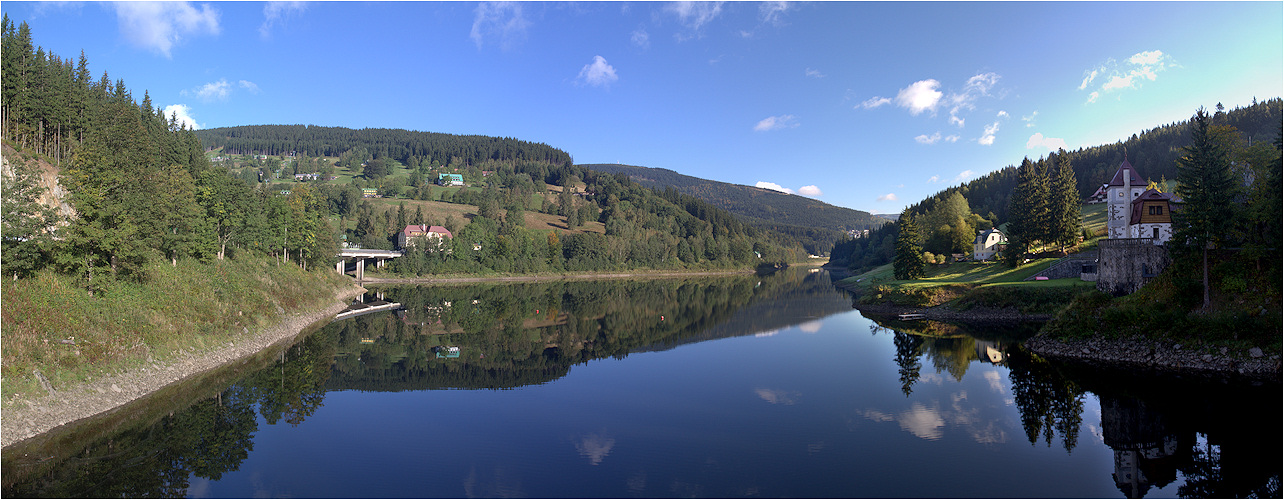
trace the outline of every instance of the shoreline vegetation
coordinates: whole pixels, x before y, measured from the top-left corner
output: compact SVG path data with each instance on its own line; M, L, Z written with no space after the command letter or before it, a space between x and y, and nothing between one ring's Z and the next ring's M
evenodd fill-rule
M1159 277L1145 291L1116 300L1096 290L1092 283L1073 278L1041 281L1023 281L1027 277L1048 267L1052 258L1011 269L1005 266L961 263L938 267L921 280L893 280L890 265L835 281L835 285L854 294L854 308L881 319L895 320L899 314L917 313L927 320L972 324L1010 324L1033 321L1046 322L1040 332L1023 343L1025 348L1037 355L1067 362L1109 368L1197 376L1207 378L1277 383L1281 381L1280 339L1270 340L1261 335L1241 335L1235 331L1247 325L1279 325L1279 311L1261 311L1251 316L1232 312L1177 315L1153 304L1174 304L1171 296L1175 270ZM989 268L989 273L962 270L971 267ZM1201 331L1204 336L1187 336L1183 331ZM953 279L968 275L968 281Z
M305 272L296 267L259 259L211 264L187 263L171 269L167 263L155 268L149 286L117 290L106 305L75 299L84 292L53 273L18 282L4 280L4 311L7 328L5 333L6 367L0 445L6 449L33 438L48 443L81 438L76 434L106 432L140 416L139 401L188 381L208 377L221 370L245 364L331 321L354 298L365 291L364 285L397 284L447 285L468 283L616 279L657 279L751 274L753 269L563 273L559 274L425 277L368 277L360 283L323 271ZM130 354L110 359L102 354L92 361L85 360L97 327L99 336L124 333L105 324L143 326L166 331L167 335L148 334L134 329L139 346ZM94 317L98 320L75 330L56 330L32 317L53 316L56 309L75 317ZM186 299L151 303L155 308L119 307L122 300L147 303L146 295L166 290L185 292ZM194 303L201 303L211 316L175 329L178 318L195 316ZM75 331L75 344L63 343L49 337ZM59 429L68 423L92 422L89 430ZM212 296L212 300L192 301L192 296ZM179 281L193 283L185 291ZM819 264L807 262L794 264L805 267ZM262 286L264 290L252 291L248 286ZM116 317L107 316L112 310L121 313ZM169 398L186 400L180 393ZM261 303L246 299L256 295ZM164 337L163 347L155 342Z

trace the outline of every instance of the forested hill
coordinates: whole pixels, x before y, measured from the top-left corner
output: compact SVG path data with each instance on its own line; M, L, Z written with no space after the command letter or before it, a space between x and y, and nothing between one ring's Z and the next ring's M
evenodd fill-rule
M828 229L841 231L867 229L880 226L885 222L866 212L831 205L811 198L760 188L734 184L688 176L666 169L614 164L586 164L584 168L607 173L623 173L644 186L658 188L672 186L680 192L697 197L743 218L750 223L773 225L777 224Z
M1090 196L1103 184L1108 182L1125 158L1135 167L1140 175L1152 181L1173 180L1177 178L1176 161L1182 153L1182 148L1190 144L1189 119L1153 128L1112 144L1083 148L1065 153L1074 171L1080 198L1085 199ZM993 220L999 223L1008 221L1008 196L1017 185L1017 167L1009 166L964 184L948 188L909 207L910 213L926 214L940 201L957 192L963 195L973 212L983 216L994 215ZM1277 98L1230 110L1215 109L1214 122L1231 126L1239 133L1239 141L1266 144L1278 136L1284 115L1281 111L1281 99Z
M366 150L374 159L391 158L407 165L416 166L420 163L436 165L448 165L455 159L464 165L474 165L487 160L504 161L530 161L558 165L569 165L572 157L566 152L541 143L535 143L508 138L412 131L400 129L368 128L356 129L308 125L250 125L197 130L197 135L206 149L221 149L230 154L288 155L292 153L314 157L336 157L350 150Z

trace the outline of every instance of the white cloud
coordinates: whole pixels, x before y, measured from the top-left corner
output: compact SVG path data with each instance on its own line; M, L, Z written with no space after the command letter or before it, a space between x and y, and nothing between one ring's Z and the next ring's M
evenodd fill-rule
M781 192L789 194L793 194L795 192L791 189L782 187L778 184L764 181L758 181L755 185L755 187Z
M823 195L822 191L815 185L802 186L798 191L798 194L806 196L814 197L818 197Z
M703 2L681 1L668 4L666 10L676 14L680 23L695 34L691 36L677 35L678 40L682 41L698 35L699 30L721 14L722 2Z
M934 175L929 178L927 182L930 183L936 183L940 181L940 180L939 176Z
M921 144L933 144L941 140L941 135L939 131L930 136L926 135L920 135L915 137L915 141Z
M961 92L950 94L947 99L953 105L950 111L950 122L962 128L964 120L957 115L964 110L973 110L978 99L990 95L990 91L997 83L1000 77L994 72L975 75L967 80ZM1000 116L1007 115L1001 111Z
M997 114L996 116L1002 118L1006 118L1010 117L1009 113L1004 110L1000 110Z
M526 30L530 24L523 15L521 2L481 2L475 10L475 19L470 33L470 37L480 50L483 44L483 39L493 36L499 36L501 49L508 49L525 38Z
M791 115L782 115L769 117L762 120L755 125L754 130L760 132L764 131L777 130L785 128L795 128L799 126L795 116Z
M239 80L239 86L255 94L259 93L260 91L259 87L255 83L244 80Z
M996 139L995 135L999 128L999 122L994 122L993 124L986 126L982 137L978 138L978 143L982 145L992 145Z
M1026 127L1030 128L1035 126L1035 120L1038 114L1038 110L1032 111L1030 115L1022 117L1022 121L1026 122Z
M187 90L180 91L180 94L185 96L194 95L205 102L210 102L216 100L225 100L231 92L231 86L226 79L220 79L219 81L207 83L191 91Z
M876 201L896 201L898 200L897 196L893 193L890 193L876 197Z
M1081 84L1077 89L1081 90L1085 89L1099 74L1099 70L1094 69L1090 71L1085 71L1085 76Z
M1085 76L1078 88L1082 90L1089 88L1096 80L1099 75L1105 77L1104 81L1099 88L1089 93L1087 103L1095 103L1103 93L1109 93L1128 89L1135 90L1140 89L1144 81L1157 81L1158 73L1168 68L1177 66L1170 56L1158 50L1140 52L1130 56L1123 64L1111 58L1099 67L1085 72Z
M178 124L192 130L203 128L203 126L197 123L191 115L191 111L189 107L183 104L174 104L164 107L163 112L167 118L175 118Z
M900 414L896 419L901 428L920 438L928 440L936 440L942 438L945 421L939 409L935 408L930 409L918 402L914 402L910 409Z
M781 24L781 18L790 8L789 2L783 1L770 1L759 4L760 18L764 23L775 25Z
M964 126L965 120L960 118L953 114L952 113L949 119L950 124L955 125L961 128Z
M1055 151L1059 149L1068 149L1066 142L1062 139L1045 137L1042 133L1036 133L1027 140L1026 149L1045 148L1051 151Z
M219 33L219 12L213 9L207 4L203 4L199 10L187 2L117 2L113 4L117 14L119 29L125 38L134 45L159 52L167 58L171 58L171 49L189 36L205 34L215 35Z
M264 20L259 29L260 36L264 38L270 38L272 27L287 18L300 14L306 10L306 2L298 1L271 1L266 3L263 10Z
M806 76L816 78L823 78L826 76L819 71L820 70L815 70L811 68L806 68L805 73Z
M968 169L970 170L965 170L959 173L954 180L954 182L959 182L967 180L973 177L975 174L972 170Z
M940 83L933 79L929 79L916 82L899 91L895 100L896 104L910 110L911 115L917 115L925 111L930 111L934 112L944 94L938 90Z
M632 32L631 37L631 41L634 45L644 49L649 48L650 43L649 40L649 35L645 29L640 28Z
M576 79L591 85L603 87L608 86L618 80L618 77L615 70L602 56L599 55L594 57L593 62L584 66Z
M950 135L943 138L947 142L954 143L958 141L961 137L962 136L956 135Z
M868 109L876 108L890 103L893 101L889 98L881 97L873 97L861 103L859 106Z

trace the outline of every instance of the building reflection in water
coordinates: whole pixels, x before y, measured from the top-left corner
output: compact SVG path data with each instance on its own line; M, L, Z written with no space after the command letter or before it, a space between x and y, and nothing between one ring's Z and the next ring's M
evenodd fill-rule
M1194 433L1187 433L1183 438L1172 425L1166 413L1157 410L1143 401L1132 397L1103 395L1100 399L1102 431L1105 444L1114 450L1114 471L1112 475L1117 486L1127 498L1142 498L1152 486L1164 487L1176 480L1179 465L1189 460L1194 443Z

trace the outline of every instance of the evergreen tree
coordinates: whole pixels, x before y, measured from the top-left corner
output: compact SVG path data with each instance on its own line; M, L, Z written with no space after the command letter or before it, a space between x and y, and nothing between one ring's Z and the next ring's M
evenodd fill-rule
M1228 147L1213 137L1212 119L1201 106L1191 121L1191 144L1183 149L1183 153L1177 163L1179 185L1176 192L1183 202L1181 208L1173 214L1174 224L1174 240L1201 249L1203 259L1203 304L1206 309L1210 302L1210 285L1208 275L1207 250L1224 242L1227 226L1236 218L1231 201L1235 199L1236 184L1231 172Z
M1047 211L1047 196L1046 179L1038 165L1026 158L1017 171L1018 182L1009 199L1008 246L1004 254L1004 261L1014 267L1019 265L1034 241L1046 234L1043 224L1048 220Z
M920 243L917 227L913 215L906 209L901 215L898 222L898 234L896 240L896 252L893 264L895 278L899 280L908 280L923 277L925 264Z
M1050 191L1049 202L1050 215L1049 220L1051 224L1050 241L1061 245L1063 249L1076 243L1080 232L1080 199L1077 188L1077 184L1073 168L1065 152L1061 149L1055 160L1056 169Z

